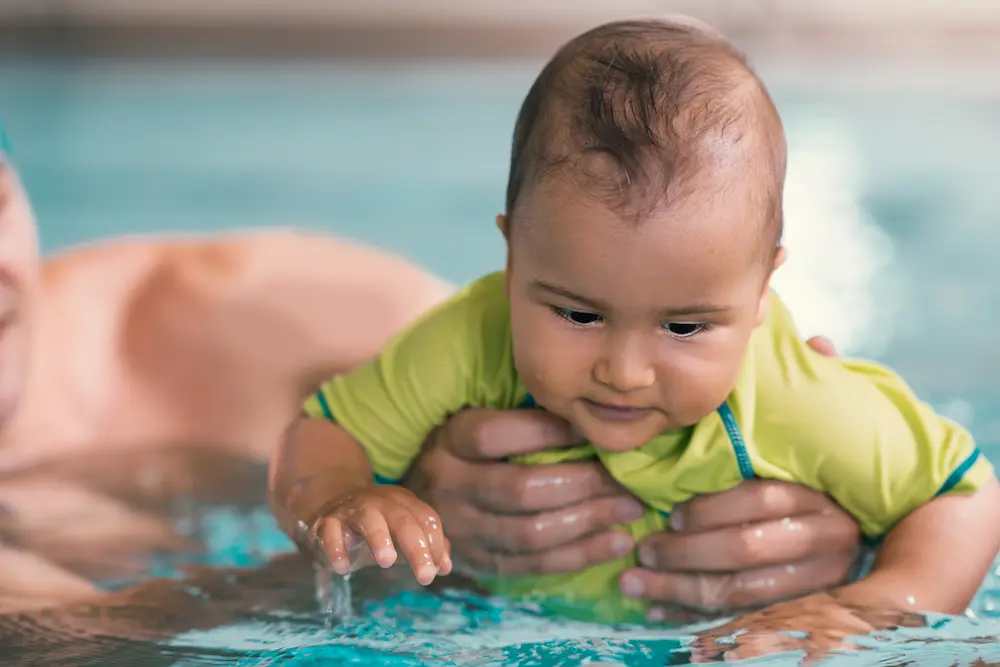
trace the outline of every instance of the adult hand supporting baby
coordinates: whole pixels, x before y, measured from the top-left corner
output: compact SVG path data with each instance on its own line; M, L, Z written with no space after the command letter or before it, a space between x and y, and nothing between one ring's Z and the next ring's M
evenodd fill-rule
M649 535L638 548L640 567L624 572L620 583L624 594L664 603L649 610L651 620L675 617L672 607L711 613L726 612L770 604L837 586L847 580L859 555L862 534L855 520L824 494L800 485L768 480L749 480L726 492L698 497L674 508L671 517L673 531ZM806 341L813 350L830 358L839 356L831 341L818 335Z
M854 519L823 494L799 485L769 480L749 480L726 492L698 497L674 508L670 518L674 531L651 534L638 547L640 566L625 572L620 581L624 594L665 604L649 610L650 620L674 619L676 607L712 614L765 605L834 587L847 581L860 550L860 530Z
M610 530L611 526L640 518L644 506L615 481L598 462L578 462L539 466L521 466L503 461L504 457L578 443L567 421L540 410L506 410L467 409L456 415L429 438L418 461L412 467L406 484L415 494L438 511L452 545L452 554L457 570L512 575L574 571L627 554L635 548L632 538L623 532Z
M594 461L523 467L503 461L505 457L578 443L569 423L544 411L467 409L457 414L429 438L405 485L438 511L451 543L456 569L510 575L574 571L620 557L636 548L630 537L612 526L638 518L643 506ZM848 575L861 540L856 522L823 494L797 485L771 481L748 481L729 491L695 499L674 511L676 531L649 536L639 548L643 566L626 572L622 579L623 592L667 604L714 612L767 604L842 583ZM837 355L830 342L816 337L808 343L822 355ZM663 616L663 609L653 608L652 617Z

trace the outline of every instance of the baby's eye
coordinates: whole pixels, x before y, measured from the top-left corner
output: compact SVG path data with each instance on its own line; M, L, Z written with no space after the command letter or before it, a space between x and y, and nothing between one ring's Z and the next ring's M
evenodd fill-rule
M664 327L670 335L676 338L688 338L707 329L709 325L702 323L666 323Z
M564 319L577 326L591 326L598 323L604 320L601 315L584 311L577 310L553 306L553 310L556 315Z

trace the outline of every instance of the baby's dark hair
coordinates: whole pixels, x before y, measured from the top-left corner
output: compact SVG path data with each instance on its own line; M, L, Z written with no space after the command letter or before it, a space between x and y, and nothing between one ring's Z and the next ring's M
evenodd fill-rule
M749 192L766 219L761 220L764 249L775 249L780 241L782 226L782 199L786 157L785 139L780 117L763 83L750 68L744 55L731 43L707 27L676 21L643 20L608 23L582 34L564 45L538 75L521 107L515 126L506 201L507 216L513 224L518 200L525 190L555 174L585 179L585 190L641 219L661 205L674 201L702 184L697 175L723 161L739 160L748 176L758 182Z

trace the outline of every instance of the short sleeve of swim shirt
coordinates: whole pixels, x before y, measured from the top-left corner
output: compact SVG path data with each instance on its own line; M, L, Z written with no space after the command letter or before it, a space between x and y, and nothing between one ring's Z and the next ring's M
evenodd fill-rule
M498 273L479 279L421 317L388 342L379 356L350 373L331 379L304 403L304 411L307 416L334 421L348 432L364 449L380 482L393 483L403 478L428 436L452 414L468 406L503 408L514 407L518 391L513 366L509 320L509 306L503 290L503 275Z
M980 453L970 433L917 398L901 377L886 367L871 362L825 358L811 350L798 335L787 309L774 297L769 322L756 333L752 346L756 375L756 397L751 454L756 475L802 483L828 493L858 520L865 535L877 540L906 515L941 494L977 492L994 474L992 464Z

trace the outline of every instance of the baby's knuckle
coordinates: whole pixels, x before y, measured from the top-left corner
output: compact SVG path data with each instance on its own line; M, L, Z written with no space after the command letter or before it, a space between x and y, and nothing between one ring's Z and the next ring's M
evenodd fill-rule
M349 518L360 524L367 524L380 518L383 514L379 505L371 503L361 505L357 507L344 518Z
M347 510L345 503L326 507L322 512L322 516L316 520L324 522L328 521L331 519L336 519L343 518Z
M329 508L325 515L328 518L348 519L357 514L364 505L356 502L353 498L333 506Z
M429 505L420 502L412 505L414 515L420 518L422 522L426 524L430 527L440 527L442 522L441 517L435 509Z
M398 527L403 526L416 525L417 523L411 512L404 507L397 504L386 509L385 514L385 518L390 525Z

